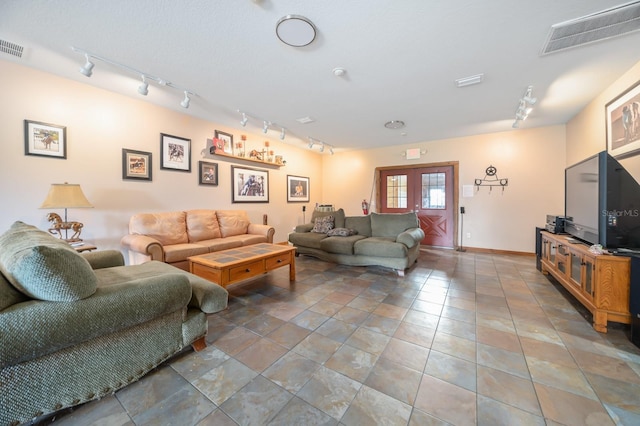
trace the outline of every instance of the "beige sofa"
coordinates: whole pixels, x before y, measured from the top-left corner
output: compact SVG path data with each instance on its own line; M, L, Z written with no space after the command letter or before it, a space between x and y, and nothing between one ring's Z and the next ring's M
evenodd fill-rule
M121 243L129 251L129 264L139 264L152 260L161 261L185 270L189 269L187 258L191 256L259 243L272 243L275 230L272 226L251 223L246 212L241 210L201 210L194 210L157 213L143 213L134 215L129 221L129 234L122 238Z

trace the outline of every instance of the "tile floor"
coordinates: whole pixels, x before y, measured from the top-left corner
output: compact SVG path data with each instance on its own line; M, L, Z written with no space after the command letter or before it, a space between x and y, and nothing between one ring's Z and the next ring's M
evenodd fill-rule
M636 425L640 424L640 350L628 341L628 327L611 324L607 335L594 332L583 309L577 309L563 290L536 270L534 257L465 253L443 250L423 250L417 265L402 279L382 268L338 266L306 257L297 258L297 281L289 286L287 267L230 289L229 310L209 316L208 348L197 353L187 349L136 383L110 396L40 422L68 425L106 424L111 425L233 425L237 424L316 425Z

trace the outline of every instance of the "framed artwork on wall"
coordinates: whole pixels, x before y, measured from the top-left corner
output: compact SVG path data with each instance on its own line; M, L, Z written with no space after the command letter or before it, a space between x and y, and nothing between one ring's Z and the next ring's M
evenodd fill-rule
M160 149L161 159L161 169L168 169L189 172L191 171L191 140L179 137L161 133L161 145Z
M310 198L309 193L310 188L309 187L309 178L297 176L287 175L287 202L309 202Z
M614 157L618 158L622 158L636 155L640 153L640 80L605 106L607 151Z
M122 149L122 179L143 180L152 181L152 154L148 152L139 151L127 149Z
M228 133L217 130L215 130L214 135L214 139L220 140L220 146L216 146L216 150L221 150L225 153L229 154L233 154L233 135Z
M218 186L218 164L209 162L199 161L199 185L207 185Z
M268 171L238 166L231 166L232 178L232 203L269 203L269 186Z
M28 120L24 120L25 134L25 155L32 155L66 159L67 142L66 137L66 127L58 125Z

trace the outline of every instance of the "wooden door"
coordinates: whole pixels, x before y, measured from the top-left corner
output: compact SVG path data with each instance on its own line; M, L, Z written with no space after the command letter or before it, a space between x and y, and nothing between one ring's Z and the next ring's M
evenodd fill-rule
M380 171L379 187L381 212L386 213L417 212L420 226L425 233L425 237L421 244L426 245L453 248L455 240L456 230L454 196L455 191L453 166L449 165L427 166L411 168L385 169Z

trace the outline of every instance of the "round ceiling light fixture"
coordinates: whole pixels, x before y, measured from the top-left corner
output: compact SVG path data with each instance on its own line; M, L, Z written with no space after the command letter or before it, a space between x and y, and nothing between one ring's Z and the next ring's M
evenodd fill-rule
M384 126L389 129L399 129L404 127L405 125L405 123L403 121L399 120L392 120L385 123Z
M315 25L308 19L299 15L286 15L277 22L276 31L277 37L284 43L290 46L297 47L303 47L312 43L316 36L317 31Z

